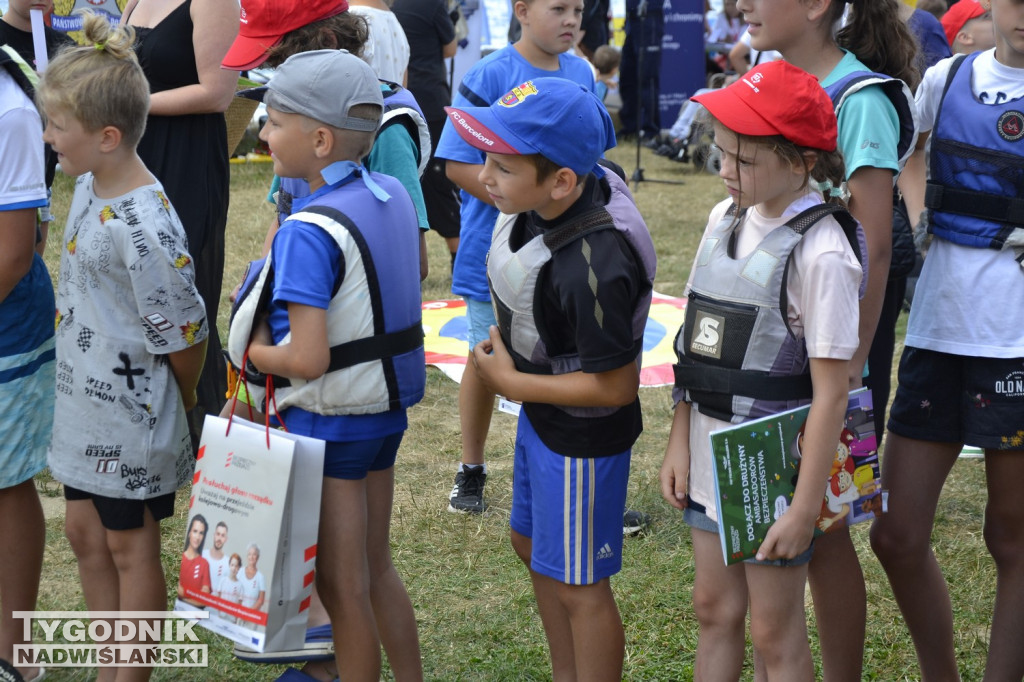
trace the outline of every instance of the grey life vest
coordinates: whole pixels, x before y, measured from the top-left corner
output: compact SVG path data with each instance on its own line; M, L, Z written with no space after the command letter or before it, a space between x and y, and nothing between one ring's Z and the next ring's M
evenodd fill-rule
M705 415L735 423L772 414L808 403L813 395L805 341L792 333L787 316L787 278L792 252L810 228L831 214L842 228L860 261L859 225L845 209L835 204L820 204L807 209L767 235L746 258L735 258L735 206L731 207L705 240L696 262L683 325L676 337L675 397L692 403Z
M581 364L578 354L550 356L534 315L538 276L557 251L599 230L618 229L636 255L646 276L643 296L633 315L634 340L642 338L651 302L656 264L654 246L646 226L624 181L610 171L593 186L596 197L608 193L607 203L596 199L594 208L557 228L538 235L515 251L510 247L509 238L519 216L501 214L496 225L487 262L487 271L495 317L504 340L520 371L540 373L563 374L580 370ZM620 408L583 408L559 406L564 411L575 416L600 416L614 412ZM582 246L585 254L589 248L589 243Z

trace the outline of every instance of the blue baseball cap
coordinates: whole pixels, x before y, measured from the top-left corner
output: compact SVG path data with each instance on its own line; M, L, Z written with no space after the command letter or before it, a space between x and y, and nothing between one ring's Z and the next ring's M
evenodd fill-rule
M560 78L548 77L530 80L514 88L488 107L445 108L456 131L470 145L485 152L512 155L540 154L561 167L566 167L581 175L592 172L605 151L616 145L613 123L603 103L590 91L578 83Z

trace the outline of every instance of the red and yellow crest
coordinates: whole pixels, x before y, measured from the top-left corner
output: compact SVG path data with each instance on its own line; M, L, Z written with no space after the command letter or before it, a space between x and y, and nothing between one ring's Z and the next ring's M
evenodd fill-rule
M527 97L539 93L532 81L527 81L514 88L505 95L499 101L500 105L506 107L513 107L523 102Z
M99 215L101 224L105 224L109 220L118 218L112 207L108 205L101 210Z

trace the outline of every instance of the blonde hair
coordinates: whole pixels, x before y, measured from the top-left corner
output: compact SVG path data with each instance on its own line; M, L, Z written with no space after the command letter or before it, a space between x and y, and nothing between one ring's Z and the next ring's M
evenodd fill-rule
M149 107L149 85L133 50L135 34L131 27L112 28L108 20L92 12L82 11L84 44L64 49L52 61L42 77L36 93L36 100L41 110L58 110L71 114L87 131L94 131L112 125L122 133L122 143L134 148L144 133Z

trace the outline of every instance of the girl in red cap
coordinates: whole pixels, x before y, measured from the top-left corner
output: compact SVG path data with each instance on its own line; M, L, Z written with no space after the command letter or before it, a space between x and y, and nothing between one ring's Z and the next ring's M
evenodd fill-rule
M848 367L858 345L858 303L862 274L859 227L844 207L844 164L836 146L837 127L829 98L814 77L781 60L757 67L729 87L695 97L713 115L714 141L722 157L720 174L731 197L713 208L687 287L687 315L676 341L675 415L660 476L663 497L682 512L691 528L696 567L693 602L700 628L694 678L736 681L742 672L745 646L744 627L749 601L751 637L771 680L814 680L815 673L807 638L804 591L814 532L847 403ZM709 432L809 402L810 410L804 433L800 477L790 507L770 528L754 559L726 566L718 533L718 509Z
M893 184L914 142L913 103L900 80L913 89L920 79L916 69L916 42L899 13L900 0L738 0L756 50L778 50L785 60L812 74L833 97L838 117L838 146L843 153L850 196L849 209L863 227L867 243L868 281L860 307L859 347L850 366L850 388L865 385L873 391L876 439L883 442L885 407L888 401L896 319L902 307L907 275L915 260L910 239L893 242L894 225L906 226L906 219L894 224ZM866 592L857 554L847 529L830 533L820 541L808 573L821 643L824 677L828 682L861 680L866 614ZM860 90L847 85L864 76L871 76ZM837 582L848 587L842 591L833 589ZM909 228L896 233L909 236ZM894 242L906 248L894 250Z

